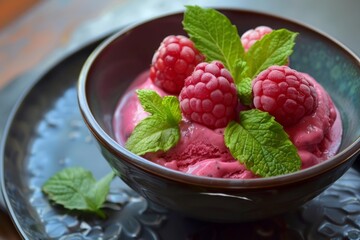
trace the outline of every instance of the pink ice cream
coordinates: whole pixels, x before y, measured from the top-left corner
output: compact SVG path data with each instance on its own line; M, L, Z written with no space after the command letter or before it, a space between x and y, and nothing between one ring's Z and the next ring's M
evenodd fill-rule
M234 159L225 145L223 134L224 128L212 130L202 125L190 122L184 119L180 125L181 137L177 145L167 152L146 153L143 157L156 163L172 169L195 175L222 178L244 179L255 178L257 177L242 164L238 160ZM318 96L318 106L315 112L311 115L304 117L301 121L294 125L285 129L294 145L295 145L302 160L302 169L308 168L325 160L335 155L341 143L342 127L340 116L330 97L327 93L314 79L307 75L307 77L315 86ZM135 89L151 89L156 91L162 96L167 95L164 91L154 85L148 77L148 72L144 72L138 77L120 101L114 115L113 122L114 131L116 140L123 145L132 132L134 128L147 114L143 109L135 93Z
M340 146L342 133L342 124L340 114L328 94L320 84L315 81L312 77L305 73L303 73L310 82L312 82L315 87L318 97L318 102L316 110L312 115L305 116L296 124L285 129L294 145L295 145L302 160L302 169L307 168L319 163L335 155Z

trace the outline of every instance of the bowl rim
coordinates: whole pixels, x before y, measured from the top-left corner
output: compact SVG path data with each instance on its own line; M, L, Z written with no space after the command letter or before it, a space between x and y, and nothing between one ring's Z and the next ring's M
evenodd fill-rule
M129 151L118 143L103 130L95 119L89 106L87 100L87 78L93 64L99 55L114 41L129 32L147 23L176 15L183 14L182 10L159 15L134 23L115 33L106 39L89 55L82 68L79 76L77 89L78 93L78 103L83 120L93 135L102 146L106 147L108 151L119 157L124 161L156 176L170 180L187 184L210 188L221 188L231 190L238 189L270 188L276 186L281 186L306 181L312 178L316 177L341 165L360 152L360 135L355 141L333 157L323 162L308 168L291 173L272 177L249 179L230 179L214 178L202 176L196 176L170 169L152 162ZM304 28L328 40L339 47L351 57L360 68L360 59L348 48L343 44L327 34L307 25L294 20L259 11L235 8L236 7L227 8L213 7L220 11L227 11L240 13L255 14L273 18Z

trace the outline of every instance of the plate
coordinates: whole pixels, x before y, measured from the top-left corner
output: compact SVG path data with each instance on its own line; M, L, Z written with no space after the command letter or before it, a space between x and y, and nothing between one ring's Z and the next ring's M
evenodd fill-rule
M353 168L323 193L294 212L261 221L244 223L216 223L200 221L184 217L148 202L133 191L118 178L113 181L104 208L107 218L101 219L92 215L72 212L51 203L41 191L41 187L48 178L63 168L74 166L81 166L91 171L97 179L107 174L111 169L101 155L96 144L82 120L77 103L76 83L82 64L99 42L84 47L49 69L25 95L17 106L5 131L6 137L2 147L3 167L3 189L5 201L11 216L23 239L154 239L321 239L360 239L360 173Z

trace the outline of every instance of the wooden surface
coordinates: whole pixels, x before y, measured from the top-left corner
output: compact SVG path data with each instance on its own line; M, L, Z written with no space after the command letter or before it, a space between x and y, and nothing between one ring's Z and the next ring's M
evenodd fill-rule
M99 18L108 10L126 1L116 0L105 0L99 1L93 0L47 1L43 0L34 5L28 5L29 9L21 10L22 15L18 16L18 11L13 10L14 15L18 17L0 29L0 89L16 77L30 70L51 54L55 50L65 46L72 40L73 35L77 28L88 21ZM4 8L0 8L0 16L10 11ZM9 3L8 8L15 7Z
M0 7L1 11L0 18L0 29L1 29L6 26L20 16L26 11L38 2L40 0L15 0L17 1L11 0L0 0Z
M9 217L4 213L0 211L0 240L14 240L21 239L19 235L17 234L16 230Z

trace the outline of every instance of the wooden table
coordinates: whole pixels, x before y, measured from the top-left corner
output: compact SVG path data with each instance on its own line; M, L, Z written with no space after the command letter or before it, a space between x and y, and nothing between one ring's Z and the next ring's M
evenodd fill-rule
M183 2L160 0L103 0L41 1L20 0L16 3L23 1L15 11L16 18L8 17L0 27L0 94L16 81L29 79L20 77L43 66L53 63L86 42L112 31L120 26L142 18L146 18L163 12L181 9ZM343 1L333 0L320 0L316 1L306 0L302 1L292 0L278 0L270 1L266 0L250 1L246 0L230 1L223 0L211 2L198 1L200 5L207 4L229 6L267 12L297 20L320 29L344 43L358 55L360 55L360 49L359 45L360 39L359 29L360 19L358 12L360 8L360 0L347 0ZM8 216L0 209L0 239L20 239ZM3 6L0 10L0 16L8 11ZM185 1L186 4L193 3Z
M64 48L72 43L75 31L87 22L94 21L105 15L109 9L121 6L127 1L109 0L98 1L92 0L76 0L74 1L38 1L36 4L32 5L17 18L0 29L0 88L3 87L16 77L30 70L39 64L59 49ZM1 9L1 12L7 12L7 9Z

